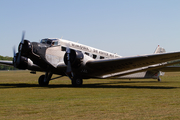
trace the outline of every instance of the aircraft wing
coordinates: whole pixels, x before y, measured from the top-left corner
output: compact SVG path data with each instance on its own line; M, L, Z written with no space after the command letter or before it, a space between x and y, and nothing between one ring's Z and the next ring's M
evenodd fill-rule
M37 71L46 71L44 70L38 66L34 64L31 65L27 67L29 68L27 68L28 70ZM4 65L13 66L14 66L13 63L13 61L0 60L0 64Z
M134 69L121 72L110 74L103 76L101 77L104 78L117 78L121 76L127 75L139 72L150 71L154 71L159 72L157 71L168 72L175 72L180 71L180 67L178 66L170 66L168 65L179 64L180 62L180 61L176 61L178 62L172 62L170 63L168 62L161 64L152 65L144 67Z
M180 70L180 66L166 66L168 67L164 67L160 69L160 71L167 72L179 72Z
M172 52L168 53L154 54L138 56L130 57L125 57L113 59L107 59L91 61L89 61L85 64L90 68L93 69L96 71L94 75L97 76L112 75L116 73L120 73L121 71L122 75L124 75L128 73L129 74L136 72L143 71L150 69L157 69L165 67L165 64L164 66L162 65L166 62L180 59L180 52ZM161 65L156 65L158 64L163 64ZM168 63L167 65L169 65Z
M0 64L6 65L13 66L13 61L0 60Z

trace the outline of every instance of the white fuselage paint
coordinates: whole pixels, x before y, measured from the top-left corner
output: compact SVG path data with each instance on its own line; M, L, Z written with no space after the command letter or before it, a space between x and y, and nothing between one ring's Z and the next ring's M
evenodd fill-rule
M56 47L51 47L46 50L46 60L50 63L55 67L57 67L58 63L63 62L63 59L65 52L61 51L61 46L54 46Z
M50 63L55 67L57 67L58 63L64 62L63 61L64 55L66 51L64 51L63 52L62 47L66 48L68 47L72 49L80 51L88 56L92 58L94 57L92 56L96 56L95 60L96 59L102 59L100 58L107 59L111 59L121 57L120 55L119 57L119 55L108 52L98 49L84 45L77 43L66 40L60 39L52 39L57 41L59 42L57 46L53 46L48 48L46 51L46 60Z
M46 57L47 61L53 65L55 68L60 63L64 63L64 54L67 52L64 50L62 50L62 47L66 48L68 47L72 49L80 51L84 54L88 56L88 57L85 58L87 59L86 62L89 58L89 60L98 59L111 59L115 58L122 57L122 56L108 52L98 49L81 44L74 42L62 39L52 39L58 41L58 45L50 47L46 50ZM145 71L146 72L141 72L132 74L119 77L116 77L116 79L125 79L123 78L129 79L150 78L154 78L156 79L161 75L159 71L158 71L156 75L148 75L147 77L147 72ZM104 77L100 76L98 77L102 78ZM92 58L95 56L96 56L96 58Z
M86 52L87 54L88 52L91 57L93 54L98 56L97 60L98 59L100 59L100 55L101 56L105 58L112 58L110 59L120 57L122 57L118 55L113 53L108 52L98 49L88 46L74 42L66 40L64 40L60 39L60 44L63 46L71 48L77 50L82 51L84 53Z

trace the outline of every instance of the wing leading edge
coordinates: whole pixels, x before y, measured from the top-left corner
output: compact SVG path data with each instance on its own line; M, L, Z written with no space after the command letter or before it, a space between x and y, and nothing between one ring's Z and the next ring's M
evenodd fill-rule
M43 69L36 65L32 63L33 64L28 65L27 69L29 70L38 71L45 71ZM4 65L13 66L14 66L13 63L13 61L0 60L0 64Z
M102 76L117 73L122 72L122 76L123 75L128 73L129 74L141 71L144 71L148 69L159 69L171 64L165 63L166 62L180 59L180 52L171 52L169 53L154 54L138 56L131 57L127 57L112 59L107 59L91 61L88 61L86 64L88 67L95 70L93 74L96 76ZM180 63L178 62L174 63L172 64L175 64Z
M13 61L10 61L0 60L0 64L6 65L13 66Z

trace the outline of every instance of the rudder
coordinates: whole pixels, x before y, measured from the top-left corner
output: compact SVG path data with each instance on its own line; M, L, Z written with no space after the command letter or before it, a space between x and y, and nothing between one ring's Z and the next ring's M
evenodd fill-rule
M162 53L166 53L165 49L161 47L160 48L159 44L154 53L155 54Z

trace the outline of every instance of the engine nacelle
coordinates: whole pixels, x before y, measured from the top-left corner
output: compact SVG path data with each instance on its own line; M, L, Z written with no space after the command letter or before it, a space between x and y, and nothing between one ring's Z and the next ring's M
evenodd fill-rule
M30 41L26 40L25 39L23 45L21 42L19 45L18 51L20 52L21 49L21 54L26 57L28 57L29 53L31 53L32 49L32 45Z
M21 55L20 61L21 62L17 65L16 61L17 63L17 57L14 57L13 59L13 63L16 68L21 69L27 69L33 65L33 63L29 58L22 56ZM18 53L15 55L18 56Z
M70 56L69 54L70 58L71 67L76 68L80 67L82 64L84 56L82 52L80 51L78 51L70 49L70 54L69 52ZM66 52L64 56L64 62L67 66L68 62L68 53Z

